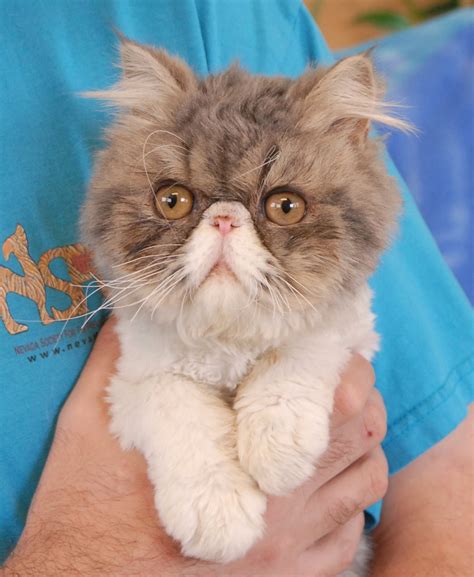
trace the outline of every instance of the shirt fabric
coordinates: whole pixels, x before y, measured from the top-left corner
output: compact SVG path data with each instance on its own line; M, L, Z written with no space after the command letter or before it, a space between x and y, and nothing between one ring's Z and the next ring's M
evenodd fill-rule
M373 57L377 68L386 79L386 101L404 104L403 117L413 123L417 130L416 138L395 130L385 129L389 136L386 142L388 151L406 183L444 258L472 304L474 304L474 245L472 232L474 228L474 197L473 192L474 172L474 86L472 71L474 64L474 8L465 7L447 13L424 23L337 53L338 58L374 47Z
M234 60L254 73L299 75L310 62L330 63L332 57L306 9L296 0L158 0L98 0L93 2L53 0L4 0L0 4L0 249L0 502L0 561L6 557L21 533L26 514L48 452L58 411L74 384L89 353L103 316L99 314L80 331L84 317L62 322L74 311L82 315L98 306L97 294L88 299L81 285L92 278L86 252L78 242L78 212L89 180L94 150L101 146L101 132L111 118L98 102L81 99L77 92L108 87L117 79L117 40L112 30L114 26L136 41L152 43L184 58L201 75L221 70ZM472 398L472 377L474 366L472 313L468 302L444 263L403 182L398 179L406 204L399 235L371 282L376 292L377 327L382 336L382 350L375 362L377 382L388 408L388 433L384 445L392 474L449 433L465 417L467 404ZM371 525L379 518L380 506L371 509ZM398 174L388 158L390 172Z

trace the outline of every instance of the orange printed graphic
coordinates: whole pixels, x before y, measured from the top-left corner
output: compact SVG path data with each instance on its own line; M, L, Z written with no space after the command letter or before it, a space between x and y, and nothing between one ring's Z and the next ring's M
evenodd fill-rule
M75 244L54 248L47 251L40 257L37 264L31 257L28 248L28 241L25 231L22 226L18 225L14 233L4 241L2 248L4 259L8 260L12 254L17 258L25 274L18 274L6 267L0 265L0 318L10 334L17 334L28 330L28 326L17 321L11 316L6 297L10 293L17 293L35 302L38 309L41 322L46 325L57 320L64 320L70 317L86 313L88 309L83 290L80 285L92 279L90 260L85 247L80 244ZM46 286L67 294L71 300L71 304L66 310L61 310L51 307L51 317L46 306ZM65 261L71 282L56 277L49 268L50 262L57 258L61 258Z

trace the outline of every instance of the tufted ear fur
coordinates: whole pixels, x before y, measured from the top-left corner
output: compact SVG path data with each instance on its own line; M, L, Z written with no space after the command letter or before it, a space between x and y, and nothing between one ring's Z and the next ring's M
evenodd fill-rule
M365 140L368 134L371 122L375 122L405 131L413 130L409 123L396 116L392 110L397 106L383 101L384 89L382 82L376 75L369 52L345 58L321 74L319 70L309 70L296 83L296 95L304 95L303 110L300 123L302 128L325 130L348 130L352 138L358 141Z
M111 88L107 90L86 92L82 93L83 97L107 100L112 106L147 115L162 116L166 103L174 101L193 89L197 84L197 78L191 69L184 61L177 57L170 56L166 51L135 42L118 33L120 41L120 66L122 73L120 80Z

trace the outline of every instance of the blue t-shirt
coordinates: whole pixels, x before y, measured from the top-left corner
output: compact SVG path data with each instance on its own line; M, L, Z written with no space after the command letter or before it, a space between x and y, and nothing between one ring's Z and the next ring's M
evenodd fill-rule
M100 146L101 131L111 118L97 102L80 99L76 93L110 86L117 77L117 40L112 31L113 25L135 40L158 45L185 58L199 74L218 71L236 59L252 72L296 76L312 61L328 63L332 57L306 9L297 0L159 0L107 0L92 2L53 0L4 0L0 4L1 73L0 78L0 550L0 562L17 541L50 444L58 411L80 373L102 319L98 316L80 330L84 317L64 323L61 319L83 314L97 306L96 295L88 299L81 285L92 278L87 254L78 241L77 214L89 180L94 150ZM385 398L388 410L389 428L384 447L393 473L445 436L463 419L472 396L473 353L471 308L440 256L401 179L406 205L399 238L387 255L372 282L377 294L375 304L383 348L376 361L378 385ZM377 520L379 508L372 508L373 520Z

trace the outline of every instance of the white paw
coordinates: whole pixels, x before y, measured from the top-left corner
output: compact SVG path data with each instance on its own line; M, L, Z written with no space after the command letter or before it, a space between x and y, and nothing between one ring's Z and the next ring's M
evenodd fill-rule
M167 532L181 544L184 555L210 561L225 563L241 558L263 534L264 528L263 516L266 508L266 498L256 486L253 480L235 462L235 468L231 477L226 472L220 471L211 472L198 483L194 481L187 483L185 478L165 486L161 483L155 496L155 502L161 520Z
M315 461L326 451L329 440L329 423L328 412L306 401L302 411L301 402L287 401L283 404L275 404L254 412L243 410L238 412L238 436L237 440L239 457L242 466L257 482L262 491L270 495L280 495L289 493L310 477L314 470Z

